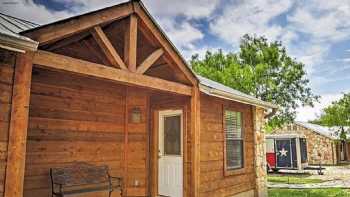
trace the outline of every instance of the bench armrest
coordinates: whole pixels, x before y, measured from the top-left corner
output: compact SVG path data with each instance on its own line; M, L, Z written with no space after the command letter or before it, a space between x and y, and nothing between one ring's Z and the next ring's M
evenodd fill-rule
M115 179L122 180L122 177L120 177L108 176L112 179Z
M112 180L110 181L117 180L121 183L123 179L124 178L120 177L109 176L109 179Z
M111 185L110 186L114 185L113 184L113 181L118 181L118 185L116 186L122 187L123 183L123 178L121 177L110 176L109 174L108 178L109 176L109 181Z
M52 191L53 193L57 193L57 191L55 191L55 187L56 189L55 185L59 186L59 188L57 189L59 189L58 193L62 193L62 195L64 191L63 188L63 184L54 182L52 182Z

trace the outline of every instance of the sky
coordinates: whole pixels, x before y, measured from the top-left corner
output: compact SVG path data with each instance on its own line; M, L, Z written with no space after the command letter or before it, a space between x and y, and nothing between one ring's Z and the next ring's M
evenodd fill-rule
M187 60L194 54L204 55L206 50L216 50L221 49L225 52L234 52L238 50L240 39L246 33L267 37L271 41L277 40L281 41L291 56L304 63L307 73L307 77L310 81L310 86L314 93L321 96L320 103L316 103L315 107L302 107L298 109L297 120L302 121L312 120L320 114L323 108L341 97L342 93L350 92L350 0L143 0L145 5L171 40ZM44 24L68 17L120 3L126 0L0 0L0 12L35 22L39 24Z

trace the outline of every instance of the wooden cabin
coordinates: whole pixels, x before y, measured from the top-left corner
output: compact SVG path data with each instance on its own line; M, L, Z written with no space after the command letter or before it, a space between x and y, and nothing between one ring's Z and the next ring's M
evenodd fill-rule
M17 30L7 24L12 31L6 35L0 32L0 196L11 197L46 197L51 195L49 168L64 166L76 161L82 161L98 165L108 165L113 176L123 177L124 196L189 196L193 197L222 196L266 196L266 165L263 127L265 122L265 117L275 111L276 106L199 76L195 75L140 1L132 1L41 26L30 22L4 15L0 15L22 27Z

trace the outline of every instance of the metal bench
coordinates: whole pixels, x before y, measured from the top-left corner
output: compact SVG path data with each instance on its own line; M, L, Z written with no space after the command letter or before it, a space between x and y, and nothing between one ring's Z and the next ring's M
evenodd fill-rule
M122 183L122 177L114 177L110 176L108 166L105 165L101 166L97 166L93 165L83 162L75 162L70 165L65 167L57 168L51 168L50 172L52 187L52 196L57 196L62 197L66 195L85 193L87 192L108 191L110 197L113 191L118 190L120 191L120 195L123 196Z

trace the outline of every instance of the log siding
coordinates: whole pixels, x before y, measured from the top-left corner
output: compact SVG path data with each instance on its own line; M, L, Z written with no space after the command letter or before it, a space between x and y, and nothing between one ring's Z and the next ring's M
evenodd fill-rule
M0 197L2 197L4 194L5 177L6 171L7 153L9 130L9 126L11 111L12 92L14 75L15 59L15 54L11 52L1 49L0 52Z
M32 92L30 104L30 116L28 135L26 165L24 188L24 196L47 196L50 192L49 167L63 166L74 161L83 161L95 164L107 164L110 168L113 176L124 176L127 196L145 196L147 192L147 183L148 172L147 168L148 136L148 93L142 90L114 84L107 82L35 68L33 72ZM141 108L142 116L140 123L131 123L126 113L135 107Z
M254 155L254 136L253 129L252 106L244 104L212 97L202 94L201 97L201 114L200 153L200 196L232 196L241 192L254 190L255 186ZM225 175L224 161L224 140L223 117L223 109L230 109L242 112L242 117L244 121L243 128L245 133L244 138L244 168L239 170L230 172L230 175Z

